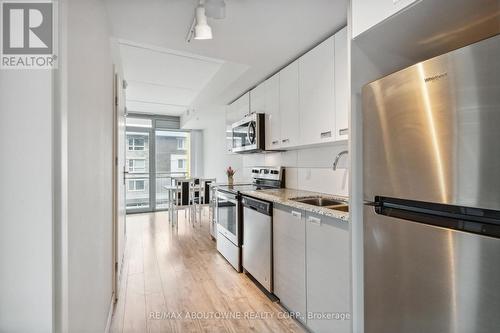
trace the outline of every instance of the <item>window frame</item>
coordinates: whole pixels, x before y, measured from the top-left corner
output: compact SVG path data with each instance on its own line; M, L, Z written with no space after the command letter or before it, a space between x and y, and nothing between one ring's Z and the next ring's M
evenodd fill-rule
M127 143L128 151L145 151L146 149L146 141L144 137L143 138L137 137L133 137L129 138ZM142 145L138 145L136 144L136 140L142 140ZM130 144L130 140L132 140L132 144ZM137 149L137 148L141 148L142 149Z
M186 145L186 141L187 141L185 137L177 137L177 150L187 150Z

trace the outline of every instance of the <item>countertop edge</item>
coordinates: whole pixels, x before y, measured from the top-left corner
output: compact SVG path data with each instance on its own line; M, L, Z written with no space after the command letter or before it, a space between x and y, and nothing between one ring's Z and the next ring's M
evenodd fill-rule
M290 207L299 209L316 214L341 220L345 222L349 222L349 213L311 205L306 204L290 200L289 198L284 198L274 194L263 192L267 190L255 190L251 191L242 191L241 194L246 196L253 197L259 199L268 201ZM286 190L291 191L296 191L297 193L304 194L299 196L314 196L321 195L321 196L335 199L346 200L345 197L306 191L300 190L287 189L283 189L284 194Z

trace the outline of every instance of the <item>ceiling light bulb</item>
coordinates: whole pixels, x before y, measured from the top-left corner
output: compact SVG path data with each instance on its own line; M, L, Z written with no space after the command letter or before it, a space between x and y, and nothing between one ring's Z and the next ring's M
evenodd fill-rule
M213 38L211 29L207 22L207 18L205 14L205 8L202 6L198 6L196 9L196 24L194 28L194 39L200 40L211 39Z

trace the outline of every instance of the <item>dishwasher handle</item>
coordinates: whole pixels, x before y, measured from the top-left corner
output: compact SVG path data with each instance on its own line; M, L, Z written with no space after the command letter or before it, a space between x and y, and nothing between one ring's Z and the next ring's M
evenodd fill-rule
M246 208L251 209L263 214L270 216L272 216L272 205L270 202L259 200L252 198L244 196L242 199L242 204L244 208Z

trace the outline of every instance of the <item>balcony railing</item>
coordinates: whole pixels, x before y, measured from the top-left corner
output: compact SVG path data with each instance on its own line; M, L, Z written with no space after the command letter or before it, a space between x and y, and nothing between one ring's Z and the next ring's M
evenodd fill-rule
M141 210L146 210L150 208L150 177L149 173L142 173L132 172L127 174L126 181L126 206L128 211ZM156 179L155 183L156 187L156 210L167 209L169 205L168 198L168 192L164 187L169 185L173 185L173 179L175 178L188 176L188 172L161 172L156 174Z

